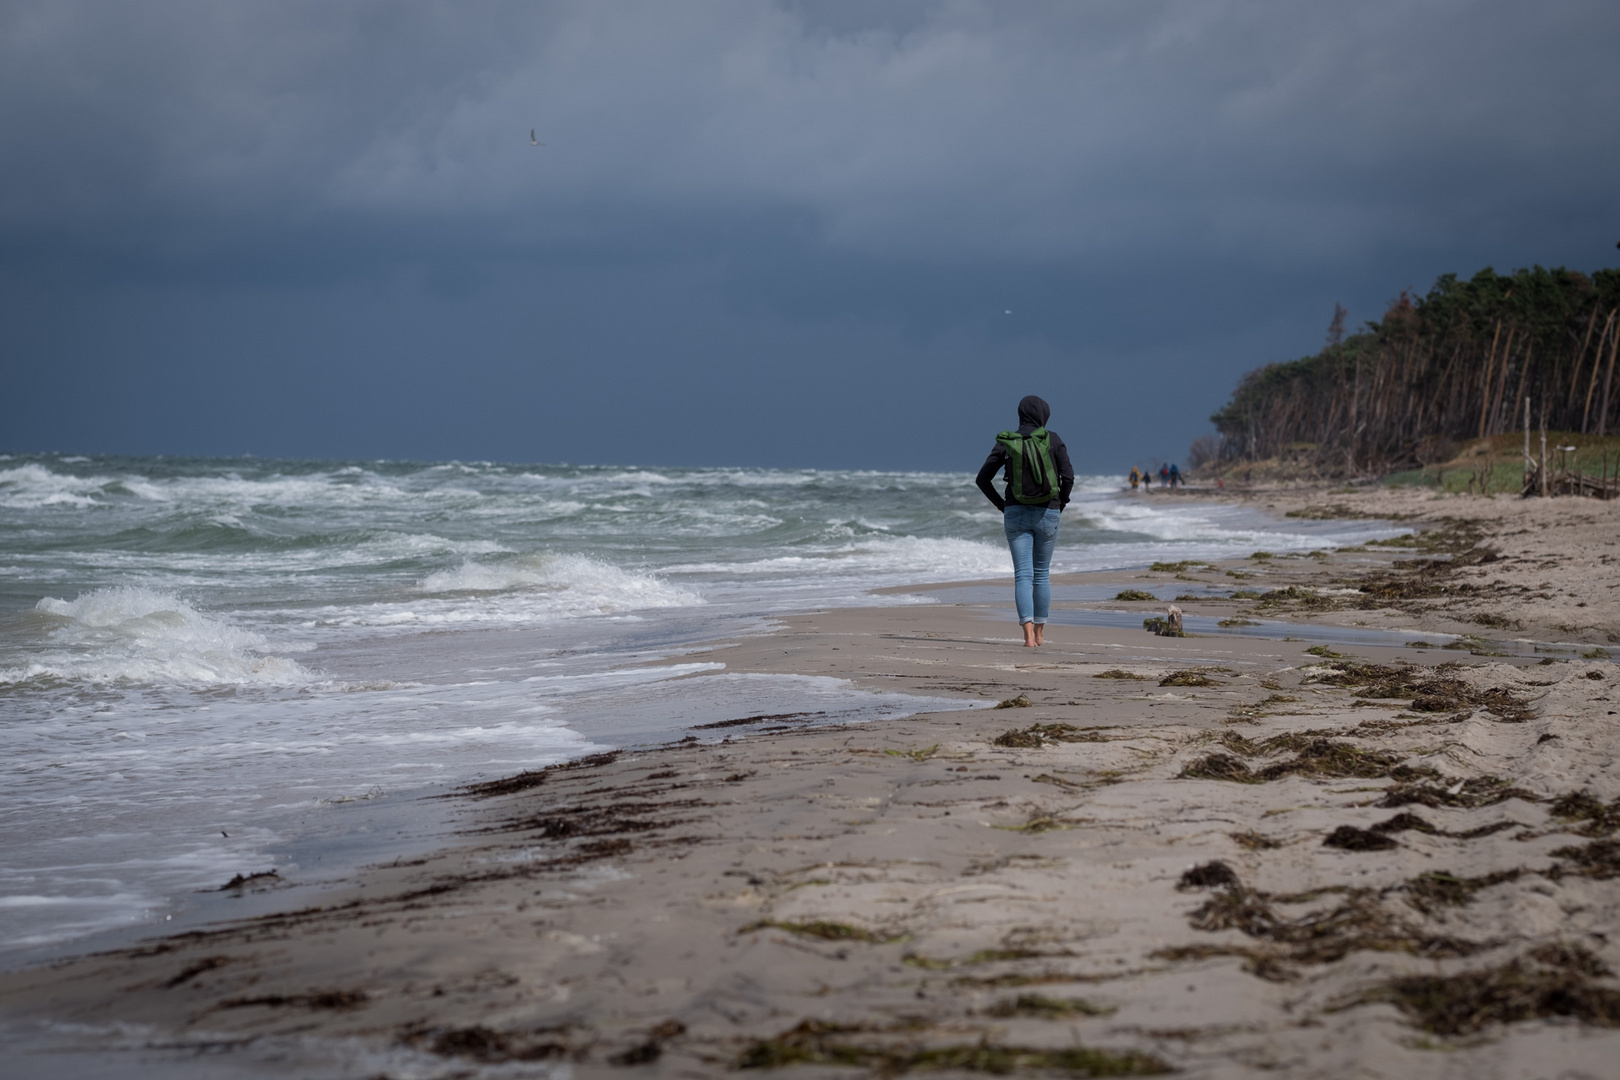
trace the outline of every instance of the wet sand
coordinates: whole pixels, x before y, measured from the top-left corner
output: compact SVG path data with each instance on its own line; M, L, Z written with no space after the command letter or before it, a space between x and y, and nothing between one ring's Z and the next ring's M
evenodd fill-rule
M870 686L975 700L985 707L833 729L806 715L737 718L698 741L617 753L484 786L460 797L466 842L419 861L374 868L314 906L0 977L0 1005L13 1031L52 1029L84 1044L208 1048L303 1075L717 1076L734 1068L781 1068L796 1076L1032 1074L1242 1076L1612 1076L1620 1053L1619 777L1620 671L1607 647L1620 637L1620 506L1577 500L1433 500L1424 493L1266 494L1275 511L1410 516L1416 544L1062 579L1125 589L1246 589L1250 597L1182 601L1189 614L1394 631L1389 644L1344 647L1220 634L1176 639L1121 626L1054 625L1043 650L1021 650L1005 603L955 602L815 613L784 620L776 633L706 653L729 669L842 676ZM1450 648L1404 646L1408 630L1461 635ZM1153 615L1164 603L1059 604Z

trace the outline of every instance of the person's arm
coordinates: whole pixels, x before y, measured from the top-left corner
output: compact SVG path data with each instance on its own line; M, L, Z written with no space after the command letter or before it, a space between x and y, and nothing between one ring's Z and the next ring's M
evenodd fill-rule
M979 488L1000 513L1005 510L1006 502L1002 495L995 490L994 479L1005 465L1007 460L1005 449L998 443L982 465L976 477L976 483Z
M1053 453L1059 474L1060 484L1060 508L1069 504L1074 482L1074 471L1065 445L1059 436L1053 435L1051 439Z

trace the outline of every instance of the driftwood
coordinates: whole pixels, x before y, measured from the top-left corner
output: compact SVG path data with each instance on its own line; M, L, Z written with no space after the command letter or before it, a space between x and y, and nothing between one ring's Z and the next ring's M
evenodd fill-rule
M1145 619L1143 624L1145 629L1159 636L1185 637L1182 609L1175 605L1170 605L1167 610L1166 616L1151 616Z

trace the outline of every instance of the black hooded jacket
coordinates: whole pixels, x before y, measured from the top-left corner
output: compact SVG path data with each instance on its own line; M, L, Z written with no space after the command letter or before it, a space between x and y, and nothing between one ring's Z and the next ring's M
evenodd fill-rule
M998 442L977 473L976 484L998 510L1003 510L1012 500L1010 492L1009 454ZM1074 481L1074 472L1063 440L1056 433L1048 431L1050 445L1059 474L1060 484L1059 497L1048 504L1049 509L1061 509L1069 503ZM1045 425L1051 411L1049 405L1038 396L1030 395L1023 398L1018 404L1019 434L1027 434ZM1006 486L1002 492L997 492L993 482L997 471L1002 471Z

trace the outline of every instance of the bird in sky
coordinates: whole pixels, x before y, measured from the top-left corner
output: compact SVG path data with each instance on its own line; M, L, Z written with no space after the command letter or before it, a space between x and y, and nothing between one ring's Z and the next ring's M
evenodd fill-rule
M547 145L538 141L537 141L535 129L531 129L530 136L530 142L532 146L541 147Z

